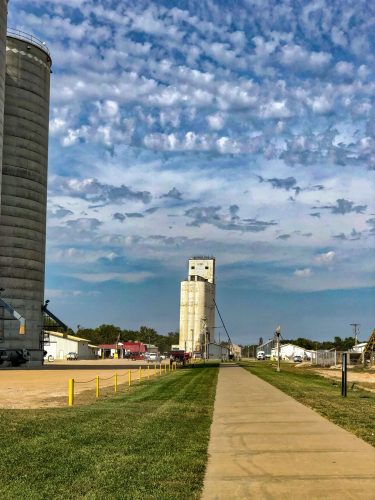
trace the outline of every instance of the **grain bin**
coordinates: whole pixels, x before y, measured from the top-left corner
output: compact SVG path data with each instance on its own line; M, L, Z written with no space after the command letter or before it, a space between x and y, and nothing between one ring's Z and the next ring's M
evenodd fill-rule
M49 106L51 59L47 47L35 37L19 31L8 30L6 49L6 68L2 166L0 208L0 288L4 289L2 296L26 319L26 335L20 335L15 321L6 321L4 328L4 347L18 349L26 348L30 351L32 363L42 362L42 307L44 295L47 183Z

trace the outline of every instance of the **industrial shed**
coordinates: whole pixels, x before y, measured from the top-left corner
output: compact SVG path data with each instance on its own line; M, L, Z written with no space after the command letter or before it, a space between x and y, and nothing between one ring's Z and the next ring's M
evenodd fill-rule
M227 347L214 343L209 343L207 347L208 347L208 359L215 360L228 360L229 358L229 350Z
M46 352L45 359L47 359L51 356L55 359L66 359L68 353L76 353L79 359L95 359L97 356L99 348L97 346L90 344L90 340L59 332L45 331L46 340L45 341L44 348Z

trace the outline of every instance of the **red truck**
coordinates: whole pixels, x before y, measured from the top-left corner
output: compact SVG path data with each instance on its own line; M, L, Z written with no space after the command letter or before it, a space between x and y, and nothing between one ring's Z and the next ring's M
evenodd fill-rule
M174 361L180 362L184 364L189 361L190 357L191 359L191 354L182 350L174 350L170 351L170 357L172 356Z

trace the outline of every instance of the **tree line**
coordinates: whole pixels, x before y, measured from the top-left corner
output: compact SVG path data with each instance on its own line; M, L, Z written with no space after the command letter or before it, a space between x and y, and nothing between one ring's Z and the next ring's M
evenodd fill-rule
M179 338L179 332L170 332L166 335L159 335L155 329L146 326L142 326L137 330L122 329L117 326L109 324L103 324L95 328L89 328L79 327L76 333L70 332L70 333L79 337L87 339L95 345L106 344L113 344L117 342L125 342L130 341L137 342L141 342L145 344L152 344L158 347L159 352L168 352L171 348L171 344L178 344Z
M355 344L355 338L350 336L351 337L342 338L339 336L335 336L333 341L328 340L322 341L317 341L301 337L294 339L281 339L281 344L286 344L290 343L301 347L307 350L326 350L335 349L339 351L345 351L352 348ZM261 337L258 344L253 344L241 346L245 351L246 353L248 349L251 354L259 345L263 344L263 340Z

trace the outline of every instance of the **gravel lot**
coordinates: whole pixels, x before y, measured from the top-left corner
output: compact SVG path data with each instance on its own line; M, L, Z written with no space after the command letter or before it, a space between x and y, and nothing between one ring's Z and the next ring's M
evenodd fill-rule
M55 361L47 364L40 368L9 368L0 370L0 408L15 409L27 409L57 406L67 406L67 396L68 380L73 377L76 382L90 380L99 375L100 379L111 377L117 371L119 384L127 383L128 369L132 370L132 380L137 380L139 376L139 365L144 370L143 377L147 376L147 362L142 361L112 360ZM90 389L95 398L95 380L87 384L75 384L75 395ZM100 380L100 387L113 386L114 378L108 380ZM150 375L154 375L154 368L150 363Z

